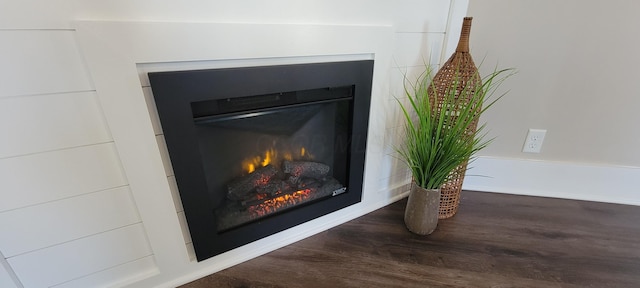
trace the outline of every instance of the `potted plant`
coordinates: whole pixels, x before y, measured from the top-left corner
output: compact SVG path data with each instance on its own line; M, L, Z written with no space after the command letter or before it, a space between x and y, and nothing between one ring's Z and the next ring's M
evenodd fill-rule
M406 133L404 143L396 149L401 158L411 170L413 179L404 218L407 228L416 234L427 235L433 232L437 226L440 195L440 188L447 180L452 171L461 165L473 159L474 154L487 146L491 140L485 139L484 124L480 125L475 129L469 129L477 123L480 115L504 95L492 97L499 85L509 76L513 74L511 69L497 70L484 77L473 75L481 81L468 81L468 78L454 77L444 89L434 89L436 84L431 81L433 72L430 66L426 64L426 70L415 82L405 86L405 92L409 102L404 105L399 101L404 116Z

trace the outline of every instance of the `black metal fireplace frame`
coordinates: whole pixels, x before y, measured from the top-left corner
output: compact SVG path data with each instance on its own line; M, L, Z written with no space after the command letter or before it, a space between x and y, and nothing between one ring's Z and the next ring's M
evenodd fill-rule
M361 201L373 68L373 60L269 66L202 70L162 72L148 73L182 202L198 262L203 260L357 203ZM222 233L216 232L214 208L208 193L197 140L192 107L193 102L295 91L345 86L354 86L352 124L349 145L349 192L326 199L317 204L305 206L305 209L295 209Z

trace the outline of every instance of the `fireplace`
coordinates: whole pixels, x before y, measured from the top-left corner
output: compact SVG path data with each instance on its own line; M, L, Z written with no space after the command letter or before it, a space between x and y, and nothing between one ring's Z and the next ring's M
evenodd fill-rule
M373 60L339 62L149 73L149 78L198 261L203 260L348 206L361 201L373 66Z

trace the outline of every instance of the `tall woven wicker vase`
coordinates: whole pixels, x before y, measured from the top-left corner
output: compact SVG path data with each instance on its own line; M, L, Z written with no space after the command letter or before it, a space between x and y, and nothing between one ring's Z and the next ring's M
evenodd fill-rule
M469 95L473 95L475 88L481 86L481 79L477 72L477 68L469 52L469 39L472 17L464 17L461 35L455 53L450 57L436 74L433 79L429 95L437 95L430 101L435 101L438 112L455 110L455 107L442 107L443 97L448 89L451 89L453 83L457 80L457 97L462 97L469 98ZM445 219L454 216L458 209L459 202L463 181L467 167L467 161L454 170L449 176L448 180L441 188L441 196L438 219ZM477 128L477 119L468 129L469 133L473 133Z

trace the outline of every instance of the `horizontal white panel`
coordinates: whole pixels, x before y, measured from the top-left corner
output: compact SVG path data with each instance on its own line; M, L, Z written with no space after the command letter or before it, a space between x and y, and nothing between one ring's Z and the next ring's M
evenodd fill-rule
M0 68L0 97L11 96L83 91L93 90L91 83L75 41L73 31L37 30L10 30L0 31Z
M136 224L63 244L39 250L7 259L17 275L25 287L47 287L62 283L139 259L150 256L151 254L142 224Z
M81 92L75 93L21 97L0 98L0 135L3 135L4 141L0 141L0 158L58 149L106 142L111 141L111 137L107 129L95 92Z
M446 30L449 13L450 3L452 0L447 1L439 0L397 0L392 2L395 14L394 25L397 32L438 32L442 33Z
M132 19L136 16L145 19L162 19L176 21L264 22L297 23L316 22L354 24L383 22L390 24L391 20L401 31L421 29L428 29L432 31L444 31L450 1L434 0L427 1L419 0L404 0L391 2L379 1L372 2L364 0L347 2L336 0L324 1L324 5L314 5L313 9L308 9L308 3L300 3L283 0L268 4L258 0L240 3L226 3L224 9L219 9L217 1L199 1L193 5L185 5L177 7L162 5L156 5L151 1L139 1L138 5L126 5L120 1L82 1L78 2L69 0L24 0L20 1L5 1L0 12L0 29L20 29L33 28L40 29L71 28L71 19ZM366 13L362 13L362 7L367 7ZM245 7L255 7L249 10ZM334 9L339 5L340 9Z
M0 287L7 288L18 288L18 287L12 277L10 272L7 270L10 269L10 268L8 264L4 258L0 259ZM0 254L0 258L2 256L1 252Z
M405 91L405 85L408 92L411 92L413 86L418 83L418 79L425 74L426 67L423 65L421 66L397 67L392 69L390 79L390 93L384 105L385 109L384 112L386 119L386 129L397 128L403 128L405 123L404 116L399 103L401 103L410 109L410 103ZM438 65L432 65L433 74L434 76L439 67Z
M399 103L399 101L403 103L403 105L410 105L408 98L397 98L399 99L387 100L386 105L388 109L385 109L386 125L386 129L396 129L402 131L404 128L404 115ZM388 135L385 135L385 146L386 144ZM384 149L388 149L388 147L384 147Z
M113 143L107 143L24 156L0 159L0 211L4 211L96 191L118 187L127 184L119 161L117 152Z
M401 127L395 127L386 129L385 134L385 138L383 146L383 155L390 155L394 156L399 157L398 153L396 152L396 148L402 147L405 141L405 134L406 136L404 125L399 126Z
M380 178L378 183L380 188L389 188L394 187L400 184L407 183L411 180L411 174L405 163L396 155L386 154L382 159L380 163L381 178Z
M392 25L392 11L403 4L387 1L353 0L348 1L334 0L325 0L318 2L279 0L265 1L261 0L229 1L183 1L184 5L158 5L158 1L150 0L140 0L133 2L126 0L113 0L109 1L81 1L75 2L78 9L78 19L134 19L157 20L176 22L228 22L251 23L319 23L342 24L381 24ZM428 3L437 1L432 0Z
M423 66L426 64L439 64L444 36L442 33L395 33L395 47L393 55L394 62L394 66L400 67L407 66Z
M395 67L391 70L390 75L390 94L388 98L394 100L397 98L402 98L406 97L405 92L405 85L410 91L411 86L416 84L419 78L425 76L426 69L426 65L420 65L416 66ZM438 65L431 65L432 72L432 76L436 74L440 66Z
M11 257L15 255L73 240L79 238L118 228L140 222L135 205L132 200L128 186L118 188L101 191L61 200L0 213L0 225L5 236L0 239L0 248L6 257Z
M72 15L75 1L69 0L22 0L20 1L2 1L2 7L0 10L0 29L50 29L71 28L69 20L73 19Z
M155 263L153 255L143 258L101 271L51 287L54 288L75 288L98 287L119 287L145 279L158 274L159 272Z
M143 87L143 92L152 124L155 135L159 135L164 133L163 132L157 109L153 95L150 87Z

